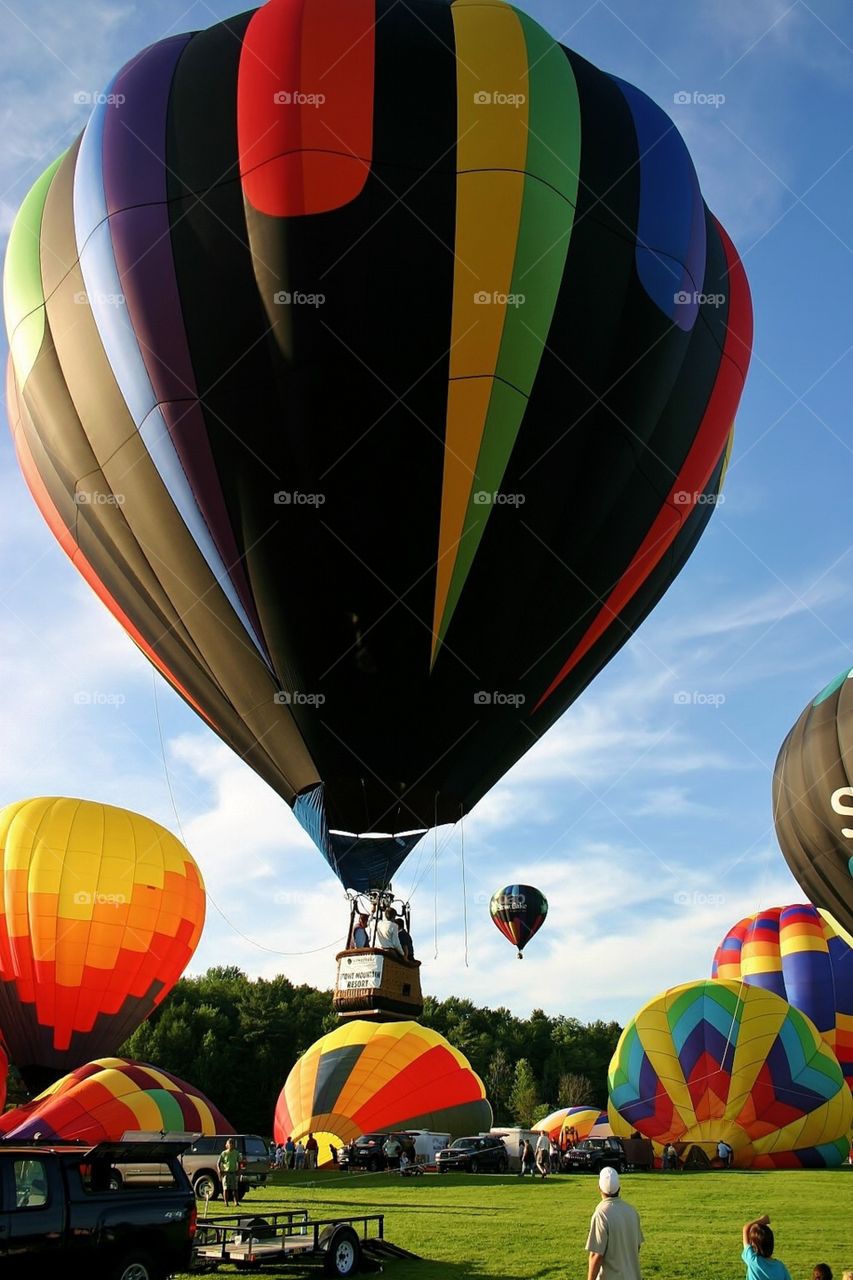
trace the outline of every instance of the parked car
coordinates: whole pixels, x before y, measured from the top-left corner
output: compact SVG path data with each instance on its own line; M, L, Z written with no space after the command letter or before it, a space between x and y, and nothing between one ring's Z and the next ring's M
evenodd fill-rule
M588 1138L563 1153L562 1160L563 1171L589 1172L598 1173L605 1167L611 1167L620 1173L624 1171L628 1163L624 1148L620 1139L615 1137Z
M364 1134L340 1150L338 1161L339 1167L343 1169L366 1169L370 1172L377 1172L385 1168L385 1157L383 1153L383 1144L392 1135L388 1132Z
M98 1146L0 1142L0 1274L7 1280L47 1276L90 1275L109 1280L165 1280L165 1276L190 1269L197 1214L192 1188L179 1160L180 1144L162 1142L137 1145L132 1152L125 1143L103 1143ZM152 1185L132 1187L128 1183L114 1184L110 1170L126 1158L143 1161L158 1172Z
M233 1140L240 1155L239 1175L239 1194L241 1199L251 1189L265 1184L272 1169L266 1143L261 1136L249 1134L230 1134L207 1136L196 1134L175 1134L162 1135L169 1140L184 1140L187 1146L180 1159L197 1197L203 1200L215 1200L220 1196L222 1189L218 1169L218 1159L229 1138ZM154 1176L150 1167L135 1161L120 1164L115 1172L115 1176L125 1182L149 1184ZM129 1131L124 1134L124 1140L132 1147L132 1143L149 1141L161 1135Z
M496 1136L475 1136L456 1139L451 1145L437 1154L437 1167L439 1172L461 1171L473 1173L484 1172L493 1172L506 1173L509 1167L508 1155L502 1139Z

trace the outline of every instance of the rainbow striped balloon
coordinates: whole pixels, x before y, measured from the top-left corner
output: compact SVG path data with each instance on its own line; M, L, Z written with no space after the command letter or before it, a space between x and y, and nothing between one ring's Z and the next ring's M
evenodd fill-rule
M104 1058L89 1063L68 1074L32 1101L0 1117L0 1133L9 1138L24 1140L38 1135L49 1140L118 1141L127 1130L197 1132L210 1134L233 1133L234 1128L204 1095L178 1078L153 1066L118 1058Z
M808 1017L770 991L729 981L704 980L672 988L649 1002L625 1028L610 1064L608 1079L611 1103L629 1125L656 1142L695 1143L713 1155L720 1139L731 1145L738 1167L837 1167L847 1158L853 1115L853 1099L835 1058Z
M410 1021L380 1024L359 1020L345 1024L316 1042L293 1067L277 1102L273 1132L278 1143L292 1135L294 1142L312 1132L319 1142L322 1161L330 1144L339 1147L368 1132L422 1128L458 1136L490 1129L493 1115L482 1083L465 1058L441 1034Z
M732 927L716 951L711 977L746 983L775 992L808 1016L837 1058L849 1085L853 1088L853 950L811 904L797 904L781 907L774 907L745 918Z

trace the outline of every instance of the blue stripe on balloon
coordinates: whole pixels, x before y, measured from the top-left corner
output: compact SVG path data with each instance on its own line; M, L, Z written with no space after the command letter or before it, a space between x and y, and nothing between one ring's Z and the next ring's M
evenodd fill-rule
M114 80L94 109L82 137L74 175L73 209L76 241L84 285L101 342L120 391L166 489L204 559L256 649L267 663L265 651L249 620L194 497L154 393L127 310L122 304L122 286L113 250L103 177L103 145L106 111L120 108L109 103Z
M638 144L640 184L636 255L637 272L647 294L665 315L684 331L689 332L696 321L706 266L706 230L704 204L693 164L683 140L671 119L650 99L638 89L617 77L611 77L623 93L632 115Z

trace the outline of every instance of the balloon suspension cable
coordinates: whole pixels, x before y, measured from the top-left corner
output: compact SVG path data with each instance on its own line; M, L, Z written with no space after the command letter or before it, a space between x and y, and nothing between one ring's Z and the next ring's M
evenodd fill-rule
M434 805L434 822L433 826L434 842L433 865L434 911L434 959L438 959L438 879L437 874L438 852L438 832L437 828L438 794L436 793Z
M465 868L464 829L464 813L460 805L460 848L462 883L463 917L464 939L464 965L469 968L468 955L468 930L467 907L467 894Z
M252 938L237 927L222 910L205 885L205 895L207 900L230 929L238 936L255 948L268 954L290 958L316 954L338 947L345 939L339 938L323 946L306 951L294 952L284 952L269 947ZM189 850L189 844L185 835L177 805L166 755L157 690L157 674L152 666L152 685L155 716L162 763L168 792L181 841Z

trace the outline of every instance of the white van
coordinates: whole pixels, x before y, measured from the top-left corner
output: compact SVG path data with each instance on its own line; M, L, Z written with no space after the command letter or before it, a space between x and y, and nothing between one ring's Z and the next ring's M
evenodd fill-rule
M506 1127L494 1126L487 1132L483 1132L480 1136L496 1136L502 1139L506 1148L509 1161L509 1168L511 1172L520 1172L521 1166L521 1150L525 1140L529 1140L535 1154L536 1146L540 1133L519 1127Z
M424 1130L405 1130L407 1136L411 1137L414 1143L416 1163L431 1166L435 1166L437 1152L449 1146L452 1139L451 1134Z

